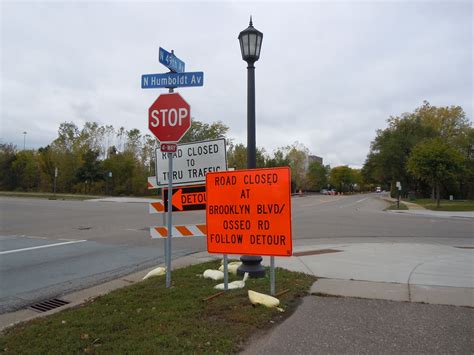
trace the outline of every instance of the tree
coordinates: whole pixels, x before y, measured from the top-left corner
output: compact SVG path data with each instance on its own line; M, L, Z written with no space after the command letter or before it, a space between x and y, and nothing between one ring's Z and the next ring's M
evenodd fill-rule
M14 175L16 179L16 188L20 188L21 190L26 191L36 190L39 184L40 173L37 161L36 152L32 150L24 150L17 153L16 158L13 162L11 167L13 171Z
M354 173L353 169L347 166L339 166L331 169L330 176L329 180L331 185L335 186L339 192L353 191L354 184L356 183L356 177Z
M270 168L275 167L290 166L290 162L285 154L282 149L281 147L274 152L273 157L274 158L268 158L265 163L266 167Z
M329 166L324 166L316 161L314 161L309 164L307 173L306 177L307 183L307 187L311 190L319 191L320 190L327 187L328 183L328 174L330 169Z
M463 158L459 151L455 149L440 138L435 138L421 143L414 148L408 160L407 167L408 171L414 175L415 177L428 183L435 189L436 193L437 207L440 208L440 190L441 184L457 177L463 170Z
M16 158L16 147L12 144L5 144L1 143L0 146L0 190L10 190L15 189L17 181L14 172L12 168L13 163Z
M236 170L247 169L247 147L241 143L234 145L231 141L227 149L227 164L229 168L235 168ZM257 147L256 152L256 162L257 168L265 167L265 153L263 149Z
M212 139L225 138L226 135L229 129L230 128L220 121L214 122L211 124L204 123L199 121L192 118L191 121L191 127L183 137L179 143L187 143L191 142L211 140Z
M304 145L298 142L296 142L289 146L282 149L286 152L285 159L288 160L291 170L292 186L294 187L293 191L297 192L297 190L305 188L306 178L307 162L309 151Z
M85 184L85 193L88 193L90 190L90 185L97 181L104 180L104 172L100 161L98 161L99 151L88 150L82 157L84 162L82 166L78 170L76 176L79 181ZM90 184L88 189L87 184Z
M411 113L405 113L400 116L388 118L388 128L377 131L377 135L372 144L362 171L364 180L371 183L385 185L391 183L392 192L395 190L395 181L401 181L404 190L412 190L427 191L427 185L423 180L417 179L407 170L407 161L414 147L421 142L437 137L442 139L464 155L468 155L470 144L469 133L472 129L461 107L457 106L441 107L432 106L425 100L422 105ZM466 186L468 181L464 181Z

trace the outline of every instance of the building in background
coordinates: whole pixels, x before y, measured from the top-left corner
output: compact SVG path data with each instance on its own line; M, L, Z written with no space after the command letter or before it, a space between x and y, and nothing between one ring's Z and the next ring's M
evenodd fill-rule
M315 155L308 155L306 165L306 167L308 167L310 163L314 162L315 161L322 165L323 165L323 158Z

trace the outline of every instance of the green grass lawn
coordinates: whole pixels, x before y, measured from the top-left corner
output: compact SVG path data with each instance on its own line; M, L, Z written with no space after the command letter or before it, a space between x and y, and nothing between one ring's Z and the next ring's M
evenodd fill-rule
M474 211L474 200L456 200L452 201L448 200L440 200L440 208L436 208L436 200L428 199L416 199L415 201L411 201L422 206L427 209L431 210L440 211Z
M26 192L4 191L0 191L0 197L14 197L37 198L47 199L70 200L83 200L104 197L102 196L85 195L77 194L60 194L33 192Z
M394 203L390 201L390 206L385 209L388 210L408 210L408 206L401 202L399 204L399 208L397 208L397 204L395 201Z
M164 276L155 277L95 299L77 308L66 310L45 318L41 318L7 329L0 338L0 352L19 354L46 353L66 354L85 353L104 353L113 354L136 353L144 354L153 353L175 354L180 353L230 353L238 351L244 343L259 330L268 328L291 314L296 307L301 297L307 294L311 285L316 280L314 277L277 268L276 275L276 292L290 290L279 298L285 312L282 313L275 309L268 309L262 306L252 307L247 295L247 289L269 294L269 276L262 279L248 279L245 289L229 291L210 300L203 300L219 292L212 287L219 282L199 277L205 269L218 267L219 262L215 261L172 271L172 288L166 290Z
M0 197L15 197L34 198L38 198L56 200L82 200L103 198L108 197L112 197L110 196L91 195L73 194L60 194L33 192L27 192L5 191L0 191ZM160 197L155 195L153 196L141 196L144 198L158 198Z

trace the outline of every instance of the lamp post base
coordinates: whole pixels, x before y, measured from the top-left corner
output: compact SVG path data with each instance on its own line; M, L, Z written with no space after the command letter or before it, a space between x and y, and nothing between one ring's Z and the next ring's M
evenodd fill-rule
M261 261L263 260L261 256L249 256L245 255L240 258L241 262L242 260L242 264L237 270L237 275L242 276L248 271L250 277L255 278L261 278L265 277L265 269L263 265L261 265Z

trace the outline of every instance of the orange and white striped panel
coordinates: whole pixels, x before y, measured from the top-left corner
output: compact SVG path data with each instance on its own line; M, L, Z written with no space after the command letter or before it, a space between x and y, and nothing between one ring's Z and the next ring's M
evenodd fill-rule
M150 176L152 177L148 177L148 183L147 181L148 189L155 189L159 188L157 184L156 176Z
M157 200L157 201L149 203L149 213L152 214L163 213L165 212L165 208L164 204L162 200Z
M180 226L173 226L172 233L172 237L205 237L207 232L206 225L182 225ZM166 238L168 235L168 231L167 227L162 226L150 227L150 235L152 239Z

